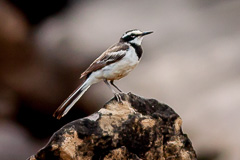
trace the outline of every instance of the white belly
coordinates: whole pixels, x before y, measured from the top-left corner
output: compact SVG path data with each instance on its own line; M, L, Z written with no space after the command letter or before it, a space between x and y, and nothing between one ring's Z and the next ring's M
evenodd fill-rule
M100 70L103 70L99 74L100 77L98 77L102 79L112 80L116 80L120 79L124 77L136 67L139 62L138 58L135 52L134 48L130 47L129 50L125 56L120 60L105 67Z

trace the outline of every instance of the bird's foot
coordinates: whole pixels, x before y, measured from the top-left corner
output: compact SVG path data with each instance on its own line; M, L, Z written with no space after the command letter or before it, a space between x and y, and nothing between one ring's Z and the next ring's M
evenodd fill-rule
M122 99L120 93L116 93L114 94L117 101L119 103L123 104Z

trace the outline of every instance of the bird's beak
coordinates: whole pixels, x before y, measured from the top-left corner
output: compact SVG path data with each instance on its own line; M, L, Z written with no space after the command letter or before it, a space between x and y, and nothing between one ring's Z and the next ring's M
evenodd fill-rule
M141 35L143 36L153 33L153 31L149 31L147 32L143 32Z

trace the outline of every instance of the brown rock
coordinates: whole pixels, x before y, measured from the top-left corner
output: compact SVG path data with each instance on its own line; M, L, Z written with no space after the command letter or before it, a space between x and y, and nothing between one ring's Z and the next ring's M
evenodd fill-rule
M153 99L145 99L129 93L127 94L121 94L124 103L119 103L114 99L110 100L104 107L97 112L87 117L69 123L56 132L45 147L41 149L38 153L30 157L29 160L50 160L61 159L66 160L81 159L85 160L96 159L110 160L119 159L125 160L130 159L139 159L150 160L154 159L165 160L196 160L196 154L189 139L186 134L183 134L181 127L182 121L180 117L168 106Z

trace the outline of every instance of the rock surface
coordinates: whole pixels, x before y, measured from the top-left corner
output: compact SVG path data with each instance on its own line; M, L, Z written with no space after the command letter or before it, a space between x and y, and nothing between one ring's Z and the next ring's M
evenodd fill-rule
M110 100L104 107L97 112L87 117L73 121L64 126L53 135L47 145L36 154L30 157L29 160L55 160L60 159L64 160L81 159L87 160L94 159L98 160L99 159L109 160L118 159L139 159L150 160L154 159L165 160L196 160L196 154L189 139L186 134L183 134L181 127L182 121L178 114L177 114L168 106L153 99L145 99L129 93L127 94L121 94L123 101L122 103L118 103L115 99Z

